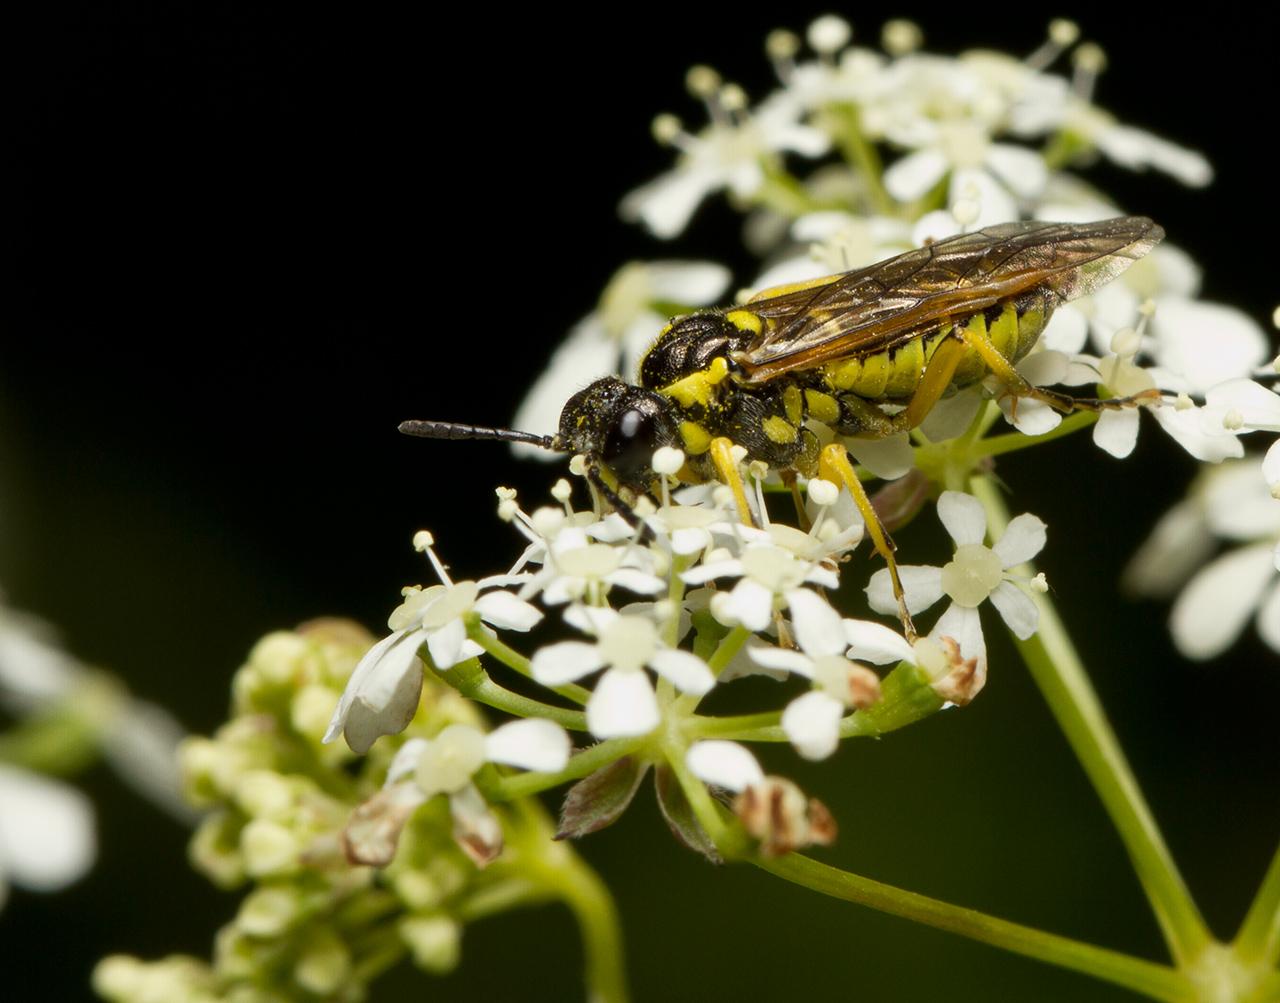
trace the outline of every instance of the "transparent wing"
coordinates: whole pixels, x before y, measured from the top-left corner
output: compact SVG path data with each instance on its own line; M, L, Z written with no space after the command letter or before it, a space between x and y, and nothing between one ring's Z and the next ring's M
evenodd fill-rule
M808 368L842 357L883 351L939 328L948 318L975 313L1032 289L1050 292L1063 302L1095 291L1143 256L1165 235L1160 227L1146 217L1125 217L1085 224L1026 222L1004 224L942 240L861 270L834 276L830 282L771 296L767 292L745 307L766 321L762 335L735 357L751 383L763 382L785 372Z

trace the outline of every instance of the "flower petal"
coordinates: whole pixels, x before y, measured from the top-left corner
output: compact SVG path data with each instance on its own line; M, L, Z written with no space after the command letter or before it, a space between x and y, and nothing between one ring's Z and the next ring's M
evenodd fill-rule
M1038 628L1039 609L1031 598L1013 583L1006 581L1000 583L991 593L990 600L1015 636L1022 640L1030 638Z
M755 633L767 628L772 621L773 611L773 593L761 584L745 577L726 595L726 599L718 605L738 623Z
M632 568L623 567L610 573L603 578L607 584L619 586L637 594L650 595L665 591L666 583L660 578L655 575Z
M0 766L0 857L6 876L15 883L37 891L50 891L64 887L81 877L91 866L96 855L93 809L87 797L69 785L16 767Z
M402 731L416 712L422 685L424 667L417 653L423 638L422 631L396 632L374 645L360 661L350 678L324 737L323 742L330 742L343 733L350 748L360 754L365 753L377 737Z
M658 651L650 658L648 665L661 676L667 679L683 692L691 695L700 696L708 692L715 684L715 678L704 661L692 653L677 649L663 649Z
M944 612L928 635L936 640L945 637L951 637L960 647L961 657L965 659L977 659L980 666L986 667L986 647L979 614L976 608L963 607L953 602Z
M655 236L666 239L677 236L685 227L702 200L723 182L718 171L704 168L679 168L662 175L627 194L619 205L619 212L625 220L643 222Z
M941 179L948 169L948 162L941 152L935 149L925 149L904 156L891 165L883 174L883 185L896 200L905 202L912 201L923 195Z
M694 743L686 754L686 764L692 773L706 783L735 792L739 792L764 780L764 774L758 762L750 751L738 743L724 740L705 740Z
M646 735L660 723L660 714L655 695L646 673L639 671L614 669L607 672L601 677L586 707L587 724L590 731L596 738L631 737Z
M782 728L800 755L809 760L824 760L835 751L839 740L838 728L844 713L844 706L837 700L823 692L815 690L804 694L791 702L784 711L781 720Z
M903 587L908 611L914 615L932 606L942 595L941 568L929 566L898 565L898 571ZM877 612L895 615L899 610L893 593L891 578L887 569L881 569L874 573L866 590L870 606Z
M1170 628L1175 645L1186 657L1199 660L1208 659L1222 652L1235 641L1262 597L1263 591L1275 575L1271 543L1263 543L1239 548L1216 559L1195 575L1175 602L1170 616Z
M1150 410L1153 416L1168 435L1193 457L1204 462L1217 463L1225 459L1243 457L1243 447L1237 436L1225 432L1217 434L1206 434L1202 418L1195 409L1180 410L1171 406L1161 406ZM1133 414L1135 429L1137 415Z
M619 347L606 331L598 314L593 313L578 323L555 352L522 401L513 419L513 427L541 434L551 434L557 430L560 415L566 400L598 377L613 373L617 368L620 352ZM518 456L554 461L560 454L525 444L514 444L511 450Z
M954 394L935 405L919 428L931 442L940 443L957 437L962 434L970 427L983 401L978 385Z
M485 737L485 750L488 761L541 772L556 772L563 769L568 761L572 747L570 739L563 727L548 720L530 718L510 722L495 729Z
M1022 147L1004 144L995 144L988 150L986 161L992 173L1020 198L1033 199L1042 192L1048 179L1048 172L1043 158L1039 153Z
M481 595L472 608L482 619L498 628L519 631L528 631L543 618L543 614L534 606L505 591L495 591Z
M1125 410L1121 411L1104 411L1094 426L1092 437L1095 444L1110 455L1122 459L1131 454L1136 444L1139 425L1139 417L1136 410Z
M1178 297L1161 297L1151 321L1151 329L1155 340L1154 355L1159 365L1172 371L1188 381L1192 395L1202 394L1215 385L1234 378L1246 377L1268 357L1268 340L1260 325L1242 311L1223 305Z
M765 668L784 673L794 672L811 679L813 672L813 660L799 651L760 645L748 647L748 655L751 661Z
M531 660L531 673L536 681L547 686L561 685L578 679L600 668L604 664L597 645L574 641L551 644L536 651Z
M848 438L844 440L849 453L872 473L883 480L895 480L915 468L915 455L907 434L903 433L879 439L864 439Z
M1122 584L1126 590L1136 595L1158 598L1170 598L1195 570L1203 565L1215 548L1214 537L1209 531L1197 500L1183 499L1161 516L1151 533L1131 559L1122 576Z
M1257 627L1260 636L1266 644L1275 651L1280 652L1280 583L1272 587L1262 604L1257 617Z
M841 654L846 646L844 626L841 617L830 604L816 593L807 589L793 589L786 594L796 638L806 655L813 656Z
M1262 474L1268 486L1274 490L1277 484L1280 484L1280 440L1276 440L1268 449L1262 463Z
M913 650L910 644L896 631L884 625L872 621L845 619L844 624L846 639L849 646L847 653L848 657L878 665L897 661L912 660Z
M389 767L383 787L389 787L415 773L418 767L422 754L429 747L429 740L422 738L412 738L405 742L396 753Z
M937 501L938 516L957 546L983 543L987 527L985 513L980 502L974 497L965 493L956 491L944 491Z
M1062 417L1055 409L1041 401L1027 398L1002 397L999 402L1001 408L1007 420L1020 432L1028 436L1038 436L1053 430L1061 423Z
M1011 520L1000 540L995 543L992 549L1001 558L1003 568L1007 569L1031 560L1045 546L1047 529L1046 524L1036 516L1024 513Z
M503 850L503 835L500 821L475 786L469 785L450 795L449 800L453 821L452 836L458 845L479 868L483 868L497 857Z
M469 656L464 650L467 639L464 621L459 617L449 621L442 626L426 633L427 647L434 667L440 671L447 671Z
M651 262L645 265L649 282L655 298L668 303L676 303L688 306L700 306L716 302L728 288L732 278L730 270L719 263L696 260L692 261L664 260Z

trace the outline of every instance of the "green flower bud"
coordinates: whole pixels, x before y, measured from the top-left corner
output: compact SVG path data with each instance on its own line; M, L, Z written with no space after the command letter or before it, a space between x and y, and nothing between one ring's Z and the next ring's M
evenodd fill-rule
M294 872L298 867L301 848L294 832L280 823L264 819L255 819L245 826L240 838L240 847L248 874L255 877Z
M442 914L410 916L400 921L398 928L402 938L411 950L416 964L425 970L439 974L447 973L457 966L460 955L461 928L458 923L449 917Z
M241 906L236 923L242 933L255 937L277 937L286 931L299 917L301 910L300 894L286 884L259 888L246 897Z
M322 931L312 938L303 950L294 968L294 980L310 993L327 997L335 993L350 976L351 964L350 953L340 939L330 931Z

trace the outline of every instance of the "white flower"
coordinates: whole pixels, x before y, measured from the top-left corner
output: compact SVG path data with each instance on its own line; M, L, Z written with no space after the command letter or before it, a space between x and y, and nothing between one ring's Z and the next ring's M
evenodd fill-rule
M1206 393L1206 406L1200 410L1201 427L1210 435L1230 435L1253 431L1280 432L1280 396L1250 379L1229 380L1211 389ZM1280 440L1276 440L1269 448L1262 462L1261 473L1274 496L1280 491Z
M542 772L556 772L566 767L572 747L566 731L554 722L531 718L507 723L486 734L471 725L450 724L432 739L412 738L399 749L390 765L383 790L356 809L344 835L348 854L356 862L383 867L393 859L402 828L417 807L438 794L447 795L454 822L453 838L478 866L483 867L500 854L503 844L501 823L471 780L486 763L499 763Z
M712 560L684 573L682 577L686 584L700 585L719 578L738 577L739 581L730 592L717 592L712 600L711 612L722 623L742 626L754 632L763 631L771 624L775 610L784 606L792 606L793 617L803 618L810 607L804 597L814 594L801 586L807 583L832 588L839 586L836 572L818 563L802 560L791 551L770 543L748 543L742 550L741 557ZM797 614L794 602L798 598L801 612Z
M1147 595L1166 595L1186 581L1171 611L1170 628L1176 647L1190 659L1210 659L1225 650L1237 639L1252 616L1261 637L1271 647L1280 652L1280 584L1277 580L1277 545L1280 540L1280 501L1273 497L1260 475L1261 462L1255 457L1204 470L1188 497L1164 515L1125 572L1128 586ZM1216 537L1241 544L1205 564Z
M1154 361L1156 381L1165 390L1202 397L1208 389L1227 380L1250 376L1268 356L1268 338L1259 324L1237 308L1198 299L1202 272L1188 253L1164 242L1091 295L1058 307L1040 341L1043 345L1069 353L1081 352L1088 334L1098 355L1111 353L1117 333L1138 326L1141 337L1132 354L1145 354ZM1117 210L1103 200L1091 198L1092 191L1067 184L1059 192L1076 207L1059 203L1038 207L1036 218L1087 222L1114 216Z
M1043 548L1046 538L1046 525L1034 515L1022 514L1011 520L1003 536L990 547L985 546L986 518L979 500L961 492L945 491L937 502L938 516L957 546L953 560L943 567L902 565L899 569L909 611L913 614L929 608L945 594L953 600L929 635L936 638L951 637L959 643L963 658L977 658L985 665L985 644L977 608L989 599L1014 634L1023 640L1033 635L1038 624L1038 608L1009 570L1032 559ZM898 611L887 568L875 572L866 591L872 608L884 614Z
M772 262L751 284L757 295L766 295L770 287L810 280L867 266L908 250L915 246L909 225L902 220L883 216L857 216L842 211L829 210L802 215L790 224L789 235L800 247Z
M1064 93L1062 102L1042 105L1034 122L1024 123L1030 131L1043 132L1052 127L1077 140L1084 140L1120 166L1136 171L1156 168L1189 186L1200 187L1208 184L1213 178L1212 168L1204 156L1140 129L1119 123L1112 115L1092 103L1092 96L1097 77L1105 65L1105 56L1097 45L1081 45L1074 54L1076 72L1072 90Z
M192 814L182 795L177 766L177 747L185 732L173 717L160 706L131 697L119 680L106 673L89 668L58 647L49 628L38 619L0 607L0 704L20 715L72 713L90 729L109 763L124 780L155 804L185 822Z
M634 378L639 362L672 312L713 303L724 294L732 277L727 267L708 261L660 261L647 263L631 261L614 274L606 286L596 310L580 321L558 348L517 409L513 422L515 428L540 434L556 433L563 404L574 394L599 377L613 374L627 380ZM525 444L512 445L515 454L554 461L557 454Z
M353 751L360 754L366 753L379 736L400 733L416 713L421 692L424 666L418 655L421 639L415 632L399 631L375 644L356 666L339 701L323 739L326 744L342 734Z
M625 196L619 210L625 219L642 222L658 237L670 238L680 234L701 202L713 192L728 188L737 197L747 199L755 195L766 179L766 161L784 151L814 157L824 154L830 145L826 134L799 121L802 109L789 100L770 99L748 113L737 88L728 89L729 102L717 82L697 95L706 99L712 123L695 136L685 131L673 116L661 116L655 123L655 134L681 151L676 167Z
M839 724L847 709L867 707L880 697L879 678L874 672L844 657L849 644L844 625L838 613L815 593L801 590L792 597L791 610L800 651L763 647L750 648L750 657L759 664L772 669L793 672L811 680L815 687L791 702L783 713L782 727L801 756L812 760L824 759L834 752L838 742ZM903 640L899 657L910 657L911 649ZM898 637L884 627L889 636Z
M656 696L644 668L650 668L686 694L701 696L713 687L715 680L705 663L693 654L663 645L655 621L648 616L624 615L604 607L572 607L565 618L575 626L598 637L595 643L571 641L557 643L539 649L531 659L532 676L545 686L563 685L605 668L586 706L587 725L592 734L601 739L649 734L661 721Z
M914 121L909 130L900 130L891 138L916 150L897 161L884 172L884 185L891 195L902 203L920 199L945 177L949 178L947 206L972 230L1019 218L1019 202L1031 202L1043 192L1049 174L1039 153L1012 145L992 142L986 127L969 117L942 122ZM937 238L951 234L934 233Z
M657 557L653 551L637 545L632 541L610 543L594 542L589 529L566 525L549 538L541 555L543 566L521 589L520 598L529 599L541 594L544 603L556 605L582 600L593 603L602 603L612 587L621 587L641 595L655 595L667 589L665 581L654 573Z
M736 742L721 740L704 740L692 744L686 754L686 763L693 774L706 783L736 793L761 783L765 778L763 771L752 753Z
M422 685L423 664L417 653L426 644L435 670L444 672L484 650L467 636L467 618L471 616L500 629L528 631L542 619L541 611L507 591L486 588L509 581L509 576L454 583L433 550L431 535L423 531L415 536L415 546L427 555L442 583L425 589L415 587L404 590L404 602L390 615L388 625L394 632L373 646L357 664L338 703L322 741L329 743L342 733L353 751L363 755L378 737L403 731L416 712Z
M791 781L778 777L765 776L754 756L742 746L730 741L708 740L694 743L686 754L686 763L691 772L703 782L738 794L732 805L746 832L760 843L759 850L763 856L777 856L811 845L829 845L836 836L836 825L828 809L820 802L809 798Z
M12 767L0 765L0 908L7 896L9 882L36 891L56 891L77 880L90 868L97 852L92 807L85 796L65 783Z

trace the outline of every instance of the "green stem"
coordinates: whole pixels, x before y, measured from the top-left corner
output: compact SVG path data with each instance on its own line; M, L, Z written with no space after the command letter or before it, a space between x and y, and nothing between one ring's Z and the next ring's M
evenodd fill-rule
M968 456L974 460L984 457L992 457L1039 445L1071 434L1095 423L1100 415L1094 412L1081 411L1067 417L1055 428L1040 435L1030 436L1020 432L1009 433L982 439L972 444Z
M793 854L778 858L752 860L755 865L779 877L820 893L872 908L1114 983L1166 1003L1191 1003L1196 997L1190 981L1169 967L1011 922L904 890L834 868L800 855Z
M611 894L598 876L566 843L553 841L550 821L542 807L530 798L512 804L511 817L514 824L513 842L518 842L525 874L567 905L577 919L584 948L588 1003L627 1003L629 996L626 982L624 953L620 921Z
M1263 881L1234 941L1234 949L1244 963L1260 963L1268 967L1275 967L1280 960L1280 847L1271 862Z
M468 620L468 637L480 646L493 658L527 678L533 679L530 660L487 632L481 625L477 616ZM548 688L552 691L580 705L585 705L590 697L590 691L575 684L567 684Z
M519 717L541 717L555 722L570 730L586 731L587 727L584 712L555 706L510 691L490 679L477 659L471 659L438 676L459 691L462 695L491 707Z
M543 886L520 877L513 877L480 888L466 896L454 907L457 917L467 923L521 907L542 903L551 897L551 892Z
M824 207L812 199L799 180L777 164L766 163L761 165L765 171L764 180L752 197L757 204L790 218L797 218Z
M509 801L556 787L566 782L584 777L626 755L633 753L643 746L648 739L643 737L613 739L596 744L574 754L564 769L555 773L526 772L483 782L482 791L491 802Z
M625 972L625 961L620 920L611 895L599 876L574 856L569 864L556 871L556 889L560 897L574 914L579 927L585 953L585 979L588 989L590 1003L626 1003L629 997Z
M867 138L861 126L860 111L856 105L846 104L835 111L840 124L839 137L842 154L850 165L856 168L861 178L866 182L868 191L876 211L884 215L894 215L897 211L893 200L885 188L882 180L883 168L879 154L875 147Z
M1211 942L1210 934L1172 858L1068 634L1051 601L1044 595L1035 595L1040 617L1037 633L1027 641L1015 640L1020 654L1117 829L1176 963L1181 967L1193 962ZM974 476L970 486L986 510L990 535L998 540L1009 523L1009 513L995 484L986 476ZM1018 574L1035 574L1029 566L1021 567Z
M751 635L751 631L744 627L739 626L733 628L721 641L712 655L707 664L712 673L718 677L738 652L746 641Z
M707 661L708 666L713 675L718 677L751 635L751 631L738 625L722 638L715 651ZM699 704L704 697L684 693L675 703L676 713L690 714Z
M781 711L754 714L716 717L694 717L685 728L686 734L693 738L722 738L740 741L760 741L779 742L788 741L787 737L780 727Z

